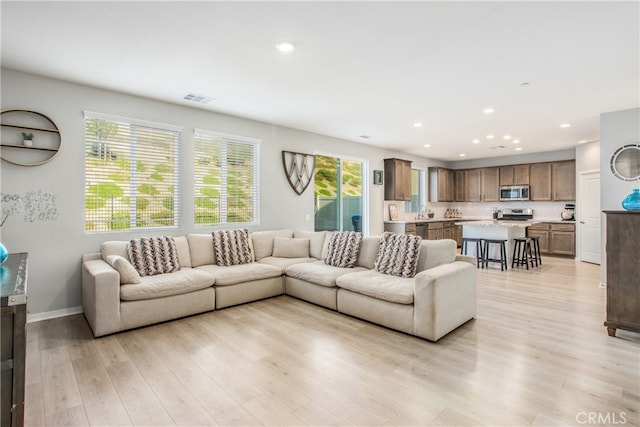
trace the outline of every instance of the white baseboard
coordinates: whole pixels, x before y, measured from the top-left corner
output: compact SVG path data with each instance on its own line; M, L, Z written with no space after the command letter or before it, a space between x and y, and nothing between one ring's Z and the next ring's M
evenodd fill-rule
M83 313L83 306L77 306L73 307L41 313L27 314L27 323L32 323L55 318L68 316L76 314Z

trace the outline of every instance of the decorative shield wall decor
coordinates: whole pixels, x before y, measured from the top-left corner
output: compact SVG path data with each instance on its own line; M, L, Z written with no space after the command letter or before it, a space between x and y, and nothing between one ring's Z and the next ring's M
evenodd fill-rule
M295 192L300 195L304 192L311 182L313 177L315 164L315 156L311 154L299 153L287 151L282 151L282 157L284 170L290 185Z

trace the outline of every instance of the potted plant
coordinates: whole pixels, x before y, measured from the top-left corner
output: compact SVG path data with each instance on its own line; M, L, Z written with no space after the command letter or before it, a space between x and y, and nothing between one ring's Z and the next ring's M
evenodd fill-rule
M22 132L23 141L23 145L28 147L32 147L33 133L30 133Z
M434 216L434 212L430 209L427 210L427 215L429 219L432 219Z

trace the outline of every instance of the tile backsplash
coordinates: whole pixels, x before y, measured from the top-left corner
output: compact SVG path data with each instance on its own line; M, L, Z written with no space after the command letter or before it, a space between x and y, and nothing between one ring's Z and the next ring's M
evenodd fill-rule
M543 220L561 220L561 213L566 203L576 203L574 202L551 202L529 201L524 201L520 202L467 202L445 203L427 203L426 207L434 212L434 218L443 218L447 208L458 209L462 212L462 217L473 219L491 219L494 208L502 209L509 208L532 208L534 213L534 219ZM405 212L405 202L397 201L384 201L384 219L389 220L389 205L394 204L396 206L400 220L416 219L417 213L409 212Z

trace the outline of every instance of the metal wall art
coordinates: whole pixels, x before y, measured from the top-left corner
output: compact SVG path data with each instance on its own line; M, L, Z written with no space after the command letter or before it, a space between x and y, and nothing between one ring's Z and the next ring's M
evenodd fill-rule
M303 193L312 181L315 167L315 156L311 154L299 153L287 151L282 151L283 167L289 183L293 190L299 195Z

